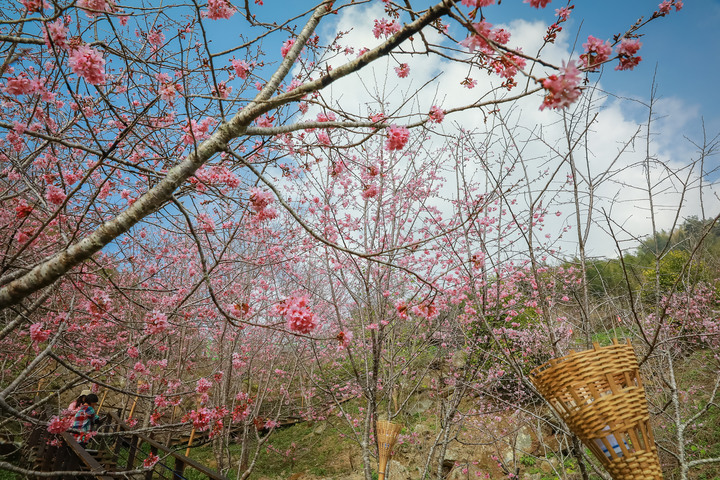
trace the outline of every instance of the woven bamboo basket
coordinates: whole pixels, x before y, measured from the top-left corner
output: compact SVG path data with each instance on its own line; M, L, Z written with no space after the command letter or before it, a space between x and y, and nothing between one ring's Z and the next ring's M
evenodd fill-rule
M649 421L649 414L643 386L639 373L639 366L630 342L621 345L613 338L613 345L601 348L596 342L592 350L574 352L539 366L530 373L531 380L538 390L571 429L600 461L614 480L662 480L663 478Z
M402 427L401 425L384 420L379 420L376 424L376 428L379 452L379 469L378 480L384 480L385 477L387 464L391 456L392 450L400 433Z

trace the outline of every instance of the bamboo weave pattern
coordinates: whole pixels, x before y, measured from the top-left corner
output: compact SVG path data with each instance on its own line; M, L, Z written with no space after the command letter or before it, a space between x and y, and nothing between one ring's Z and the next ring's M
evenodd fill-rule
M612 346L600 347L596 342L593 349L581 352L572 352L567 356L552 360L534 369L530 374L531 381L562 418L568 426L603 464L614 480L662 480L663 478L649 421L649 413L636 357L630 343L620 345L615 338Z
M376 424L376 428L379 452L379 480L384 479L386 471L387 464L391 456L392 450L396 442L403 425L401 425L380 419Z

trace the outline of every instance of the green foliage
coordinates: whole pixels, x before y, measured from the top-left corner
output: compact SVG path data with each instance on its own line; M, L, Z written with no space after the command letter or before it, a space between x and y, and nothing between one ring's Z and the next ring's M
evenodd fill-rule
M626 338L632 338L633 334L632 330L624 326L620 325L621 326L615 326L611 329L604 329L593 333L591 338L592 342L597 342L601 346L607 346L613 343L612 342L613 338L617 338L621 342Z
M532 456L526 455L524 455L520 458L519 462L523 465L527 467L530 466L534 466L536 463L536 459Z
M632 292L635 298L641 298L644 302L651 304L657 301L656 276L659 280L660 295L667 295L674 286L679 289L702 282L715 283L720 279L718 264L720 257L720 225L714 225L703 238L704 233L710 225L709 221L703 221L695 217L690 217L671 233L662 231L644 240L634 254L626 254L620 259L598 259L587 262L586 275L589 293L596 299L605 299L609 296L620 303L623 308L628 307L629 297L628 292Z
M651 284L655 284L656 274L659 279L660 288L664 292L670 292L673 288L677 290L683 287L683 283L691 285L697 284L698 282L711 280L711 274L705 262L701 260L695 260L691 261L690 252L683 250L671 250L659 260L657 267L652 267L644 272L645 281Z

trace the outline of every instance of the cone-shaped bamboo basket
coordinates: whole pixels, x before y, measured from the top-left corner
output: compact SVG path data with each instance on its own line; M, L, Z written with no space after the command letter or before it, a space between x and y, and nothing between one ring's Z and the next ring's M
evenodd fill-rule
M533 370L530 374L532 382L570 428L602 463L614 480L662 480L663 478L649 421L649 414L644 390L639 373L639 366L630 342L621 345L613 338L613 345L601 348L596 342L593 349L581 352L572 352L568 355L551 361Z
M376 428L379 452L379 469L378 480L384 480L385 477L387 464L391 456L392 450L396 442L402 427L402 425L397 424L384 420L379 420L376 424Z

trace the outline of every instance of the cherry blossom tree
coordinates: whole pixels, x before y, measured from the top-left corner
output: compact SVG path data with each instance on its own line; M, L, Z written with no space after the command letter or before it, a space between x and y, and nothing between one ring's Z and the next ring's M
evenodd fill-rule
M323 31L338 16L364 10L364 3L322 1L305 10L266 13L262 0L241 5L222 0L172 6L128 6L102 0L59 3L23 0L5 8L1 22L0 216L1 220L0 301L5 362L0 400L4 424L45 424L34 413L82 384L113 392L121 402L140 405L137 427L160 430L181 423L212 434L219 467L230 468L227 452L232 422L241 426L244 450L239 469L243 479L250 475L258 449L289 408L307 417L324 415L319 407L309 405L310 388L324 388L340 413L340 395L331 389L332 359L355 351L345 389L364 395L368 407L355 432L364 449L365 477L370 478L373 422L382 410L396 416L429 373L417 371L402 379L428 345L439 343L438 358L468 340L467 355L474 356L488 336L500 350L549 354L527 331L505 323L524 313L543 327L556 354L565 328L554 324L556 299L566 280L545 283L549 271L535 255L532 230L550 211L539 195L513 210L513 195L533 182L514 183L513 170L528 167L522 162L489 162L480 147L493 138L487 130L451 127L452 120L472 111L487 119L527 97L538 109L564 110L582 98L582 78L607 62L628 71L640 62L638 32L644 24L683 7L677 0L663 2L658 10L610 40L589 37L580 56L557 65L514 48L509 31L491 24L495 1L442 1L431 6L385 1L362 44L347 44L348 31ZM427 102L429 87L408 85L400 96L365 81L373 68L387 62L386 72L402 81L413 80L410 59L420 56L447 63L468 73L440 72L436 82L473 91L461 104L444 106L440 95ZM448 405L440 449L446 447L462 397L472 392L473 378L490 360L487 356L443 375L467 383ZM335 91L354 82L369 86L368 102L348 105ZM570 4L559 9L543 40L543 47L554 42L573 8ZM521 239L531 260L507 264L519 250L489 247ZM67 427L67 413L59 413L47 426L55 434ZM495 78L494 88L472 90L486 72ZM491 380L501 377L496 366L483 370ZM477 176L467 157L475 160L487 174ZM527 8L546 8L548 1L531 1ZM427 460L443 463L433 450Z

